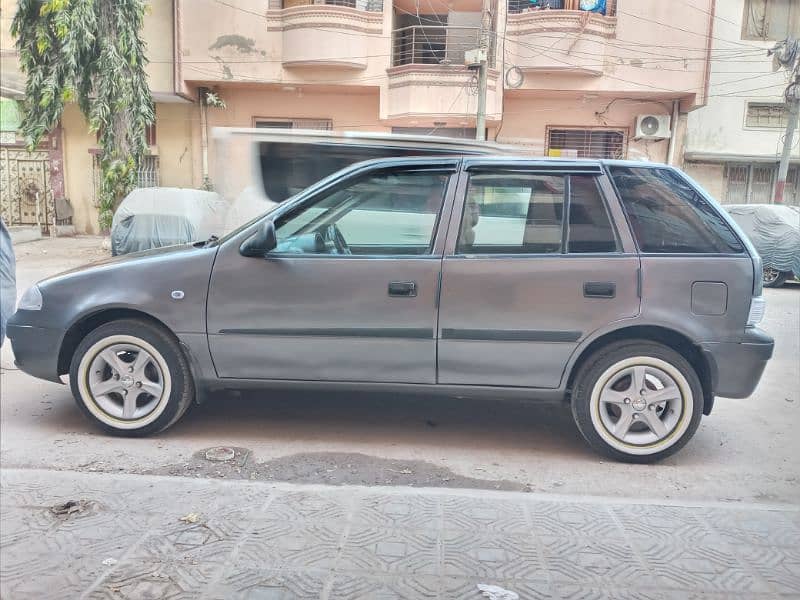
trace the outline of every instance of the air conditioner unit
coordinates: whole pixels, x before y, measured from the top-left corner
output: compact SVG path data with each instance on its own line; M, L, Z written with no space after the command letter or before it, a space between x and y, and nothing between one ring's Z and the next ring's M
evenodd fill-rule
M634 139L655 140L665 139L671 137L671 119L669 115L638 115L636 119Z

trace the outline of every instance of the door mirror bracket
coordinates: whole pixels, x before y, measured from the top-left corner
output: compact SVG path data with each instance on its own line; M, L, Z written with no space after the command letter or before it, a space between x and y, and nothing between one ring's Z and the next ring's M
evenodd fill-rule
M240 255L248 257L263 257L277 246L277 237L274 222L270 219L265 219L251 236L244 241L240 247Z

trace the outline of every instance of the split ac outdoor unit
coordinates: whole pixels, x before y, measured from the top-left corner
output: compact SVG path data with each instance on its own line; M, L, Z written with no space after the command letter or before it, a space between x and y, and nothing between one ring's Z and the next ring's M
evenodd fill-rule
M665 139L671 137L670 123L671 119L669 115L638 115L636 119L634 139L655 140Z

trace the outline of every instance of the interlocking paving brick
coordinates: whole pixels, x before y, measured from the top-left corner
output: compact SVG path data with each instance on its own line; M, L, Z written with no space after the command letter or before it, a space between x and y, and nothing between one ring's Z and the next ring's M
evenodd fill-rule
M308 486L103 474L14 470L0 472L0 598L173 599L319 599L366 600L480 598L477 583L495 584L518 593L522 599L587 600L784 600L800 597L800 512L796 508L712 505L686 506L675 503L629 503L589 498L558 500L551 496L499 492ZM48 507L70 499L86 499L84 511L56 517Z
M372 526L354 525L350 531L336 569L343 571L356 571L380 574L435 575L441 572L437 531L430 532L379 528Z

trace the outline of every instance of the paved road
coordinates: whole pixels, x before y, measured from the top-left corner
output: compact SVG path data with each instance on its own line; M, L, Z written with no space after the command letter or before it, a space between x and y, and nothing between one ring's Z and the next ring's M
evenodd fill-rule
M2 466L278 480L341 484L380 484L523 490L629 498L658 498L687 501L766 502L800 504L800 378L797 367L800 347L800 286L767 291L766 329L777 338L776 352L755 395L747 400L719 400L711 418L704 418L695 439L677 455L654 467L623 465L599 458L585 447L566 410L515 403L386 395L261 393L240 397L225 395L194 411L186 420L168 432L147 440L111 439L98 433L80 416L67 387L35 380L14 369L8 343L2 349L3 372L0 378L0 459ZM99 238L86 237L29 243L17 246L20 288L47 275L103 256ZM233 466L213 467L201 458L203 449L221 445L238 446L241 459Z
M786 599L800 597L800 510L783 507L713 505L701 503L650 503L534 494L395 488L308 486L28 470L4 470L2 477L0 552L0 596L7 599L46 598L131 599L360 599L481 598L477 584L497 585L526 599ZM81 509L69 515L55 516L49 508L71 500Z

